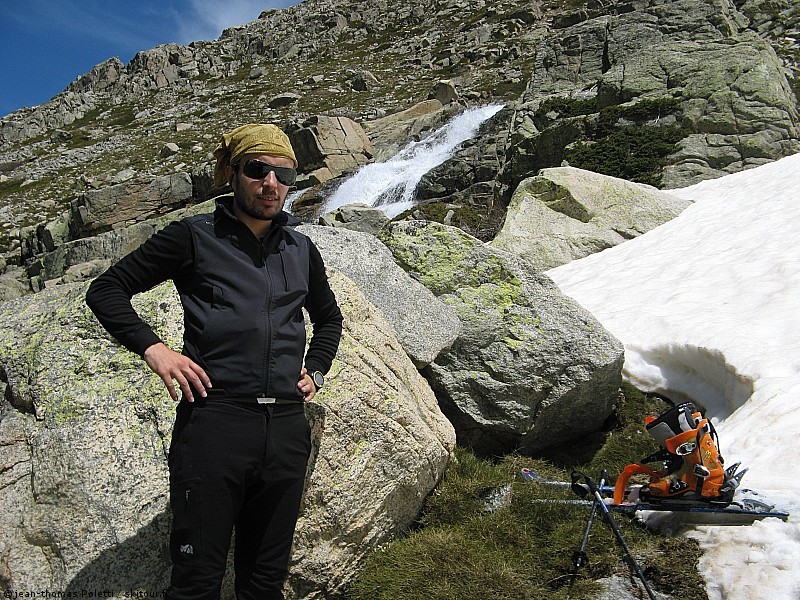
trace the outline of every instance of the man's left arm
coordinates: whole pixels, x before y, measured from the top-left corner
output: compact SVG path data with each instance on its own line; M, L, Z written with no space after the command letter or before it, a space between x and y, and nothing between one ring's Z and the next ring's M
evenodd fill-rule
M306 394L307 400L312 399L316 389L309 375L317 371L324 374L328 372L337 351L342 331L343 318L335 297L328 280L323 259L313 242L309 241L310 248L309 265L309 292L305 303L312 325L312 334L305 360L305 366L297 386Z

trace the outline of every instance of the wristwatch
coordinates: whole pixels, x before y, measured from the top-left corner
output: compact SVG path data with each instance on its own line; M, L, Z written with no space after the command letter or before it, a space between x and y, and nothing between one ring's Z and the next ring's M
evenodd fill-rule
M324 378L323 374L319 371L315 371L313 372L308 373L318 391L324 384Z

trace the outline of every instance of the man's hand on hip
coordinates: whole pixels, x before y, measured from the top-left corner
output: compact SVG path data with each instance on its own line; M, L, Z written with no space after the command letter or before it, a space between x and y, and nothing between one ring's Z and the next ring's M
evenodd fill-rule
M301 370L300 376L297 385L298 389L303 393L305 402L311 401L314 397L317 391L317 389L311 377L307 374L307 370L304 366Z
M157 374L164 382L173 400L179 401L177 388L173 380L177 382L185 397L190 402L194 402L192 388L198 391L202 397L206 397L206 389L212 387L211 381L203 369L188 357L172 350L162 343L156 343L146 349L143 356L145 361L151 370Z

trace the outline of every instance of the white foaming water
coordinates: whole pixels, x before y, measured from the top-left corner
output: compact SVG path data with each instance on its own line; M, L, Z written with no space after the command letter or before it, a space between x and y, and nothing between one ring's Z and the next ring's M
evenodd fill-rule
M390 219L413 206L415 190L422 177L429 171L449 159L463 142L474 137L482 124L503 108L502 104L493 104L482 107L468 109L423 140L409 144L395 156L383 163L373 163L366 165L342 183L324 203L320 210L320 215L348 204L359 203L380 208Z

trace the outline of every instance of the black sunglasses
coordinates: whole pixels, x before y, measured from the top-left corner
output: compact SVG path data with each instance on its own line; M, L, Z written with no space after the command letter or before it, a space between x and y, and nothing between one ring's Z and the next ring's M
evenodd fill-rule
M242 173L250 179L259 180L267 176L270 172L274 172L278 182L286 186L294 185L297 176L296 169L289 167L284 167L274 166L255 159L251 159L242 164ZM236 169L239 166L237 162Z

